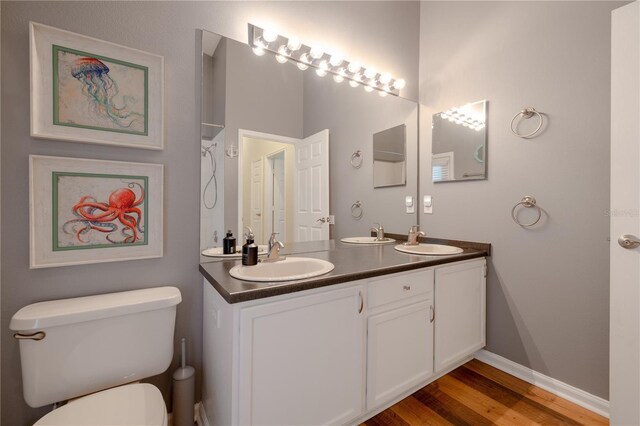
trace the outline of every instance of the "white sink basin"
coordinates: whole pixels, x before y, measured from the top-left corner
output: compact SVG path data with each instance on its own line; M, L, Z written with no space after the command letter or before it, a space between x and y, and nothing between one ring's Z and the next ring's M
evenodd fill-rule
M379 241L374 237L348 237L343 239L342 237L341 242L352 244L387 244L395 242L397 240L390 238L385 238Z
M413 254L424 255L451 255L456 254L463 253L463 249L457 247L445 245L433 244L428 244L420 243L422 244L408 246L403 244L397 245L396 244L395 249L401 252Z
M297 257L287 257L286 259L276 262L260 262L256 265L250 266L236 265L229 272L231 276L240 280L248 281L267 282L286 281L310 278L325 274L334 269L334 265L327 261L313 258Z

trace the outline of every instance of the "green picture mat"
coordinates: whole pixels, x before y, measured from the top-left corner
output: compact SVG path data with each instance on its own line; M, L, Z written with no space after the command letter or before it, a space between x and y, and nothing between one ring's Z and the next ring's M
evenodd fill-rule
M102 131L148 136L148 114L149 104L148 99L149 95L148 84L148 67L143 66L107 57L56 45L52 45L53 87L53 124L55 125L88 129ZM94 58L133 68L142 70L144 74L144 131L140 132L127 130L92 126L70 123L61 123L59 120L58 101L59 103L58 88L58 51Z
M122 175L99 174L87 173L59 172L52 172L52 215L53 219L52 226L52 251L87 250L92 249L126 247L130 246L149 245L147 232L148 224L148 203L147 203L149 191L148 184L148 176ZM144 191L145 203L143 223L144 223L144 238L141 242L128 243L94 244L96 245L59 247L58 242L58 178L64 176L71 176L114 179L135 179L144 181Z

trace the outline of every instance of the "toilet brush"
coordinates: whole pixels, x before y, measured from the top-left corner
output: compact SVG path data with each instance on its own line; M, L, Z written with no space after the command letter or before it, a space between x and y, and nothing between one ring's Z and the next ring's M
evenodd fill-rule
M181 367L176 370L173 375L173 426L193 426L194 422L194 399L195 377L195 369L191 366L186 366L185 351L185 338L181 338Z

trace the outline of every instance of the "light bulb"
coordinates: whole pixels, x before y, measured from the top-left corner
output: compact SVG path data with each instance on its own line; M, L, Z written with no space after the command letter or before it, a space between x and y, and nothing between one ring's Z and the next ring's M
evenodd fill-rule
M294 51L298 50L301 46L301 44L300 40L295 37L291 37L288 41L287 46L289 50Z
M392 77L391 76L389 73L385 73L380 76L379 80L382 84L386 85L390 82Z
M364 71L364 75L365 77L370 79L376 76L377 72L375 69L376 68L370 67L372 68L369 68Z
M263 56L265 52L263 48L259 46L255 46L253 49L254 54L256 54L258 56Z
M315 70L315 71L318 76L323 77L327 74L327 71L321 68L319 68Z
M362 81L362 75L360 74L356 74L352 77L355 81L360 82Z
M342 64L343 60L339 55L332 55L329 62L332 66L336 67Z
M383 91L387 92L387 93L391 91L391 89L388 85L384 85L382 88Z
M333 80L337 83L342 83L340 82L344 81L344 77L343 76L338 74L333 76Z
M369 85L365 85L364 88L365 91L367 92L371 92L375 89Z
M280 55L276 55L276 57L275 57L277 61L278 62L282 64L286 63L288 59L287 58L287 57Z
M384 97L387 96L388 93L385 91L379 91L378 94L380 97Z
M326 60L322 60L318 65L319 68L325 71L327 71L329 69L329 65Z
M350 79L349 84L350 86L355 88L359 86L359 83L357 81L351 80Z
M322 57L324 53L323 52L321 49L315 47L310 50L309 55L314 59L318 59Z
M359 63L355 62L350 62L347 68L349 72L354 74L358 72L361 68L361 66Z
M303 63L299 62L296 64L299 69L303 71L307 69L308 69L308 65L307 65Z
M270 43L274 41L278 38L278 34L274 31L271 29L264 29L263 32L262 36L265 41L269 43Z
M286 45L281 45L278 50L278 53L283 56L288 56L290 55L290 51L288 49Z
M400 90L404 88L406 84L406 83L404 79L398 79L393 83L393 87L396 89Z
M307 64L310 63L310 60L307 53L303 53L300 57L300 61L301 61Z

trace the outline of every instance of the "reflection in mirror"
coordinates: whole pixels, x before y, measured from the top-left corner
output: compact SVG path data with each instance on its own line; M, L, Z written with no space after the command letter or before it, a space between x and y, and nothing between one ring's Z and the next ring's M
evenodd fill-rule
M396 96L382 97L345 83L338 84L330 77L320 77L311 69L302 72L294 63L280 63L269 53L257 57L248 45L215 35L216 43L203 43L202 121L224 126L224 130L215 129L213 138L204 132L212 130L203 124L201 235L201 249L220 246L226 230L231 229L241 244L243 226L253 226L258 242L263 243L271 232L280 232L278 237L283 243L369 235L371 224L379 221L389 233L403 233L416 222L416 215L405 213L405 196L417 197L417 157L418 109L416 103ZM405 186L373 189L373 161L364 161L362 167L356 169L350 165L351 154L359 150L365 159L374 158L372 135L400 124L405 127ZM210 183L205 195L204 190L212 169L216 170L218 202L212 210L213 190ZM361 217L351 216L351 205L357 201L361 202L363 213ZM216 161L213 166L205 149L209 149ZM335 225L327 223L329 215L335 217ZM212 35L203 30L203 38ZM214 141L217 145L207 148Z
M404 124L373 134L373 154L374 188L393 186L406 185L406 162L405 153L406 125Z
M458 108L452 108L447 111L434 114L432 118L432 182L439 182L465 180L477 180L486 179L487 100L470 103Z

